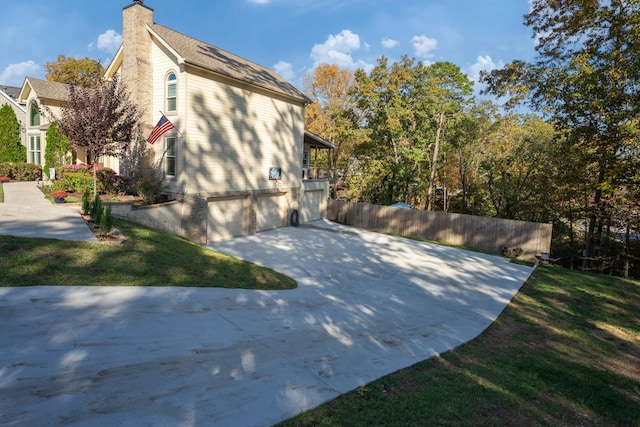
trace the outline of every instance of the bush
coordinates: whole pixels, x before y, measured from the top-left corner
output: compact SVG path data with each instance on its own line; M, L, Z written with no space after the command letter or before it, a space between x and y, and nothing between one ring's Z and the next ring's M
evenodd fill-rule
M163 189L161 180L159 178L152 176L145 176L136 181L136 190L139 196L142 197L144 204L152 204L156 202L159 198L160 194Z
M50 188L52 192L53 191L64 191L69 192L74 190L69 189L66 181L62 180L56 180L58 181L54 181Z
M87 191L93 192L93 179L91 175L87 175L82 172L65 172L64 176L61 180L57 180L54 182L64 182L65 187L66 191L75 192L81 192L83 193Z
M7 176L14 180L21 181L34 181L42 178L42 167L35 164L24 162L12 163L14 162L6 162L4 163L0 163L0 176Z

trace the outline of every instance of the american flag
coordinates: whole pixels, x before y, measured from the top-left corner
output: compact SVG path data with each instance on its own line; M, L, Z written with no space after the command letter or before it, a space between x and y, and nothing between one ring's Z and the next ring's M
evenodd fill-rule
M159 121L152 131L147 140L151 144L155 143L164 133L176 127L168 120L164 114L163 114Z

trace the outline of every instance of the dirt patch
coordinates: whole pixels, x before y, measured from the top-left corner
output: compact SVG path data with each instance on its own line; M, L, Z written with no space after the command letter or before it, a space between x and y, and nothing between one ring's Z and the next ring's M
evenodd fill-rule
M92 218L88 215L81 215L87 224L89 228L100 242L119 244L126 242L126 236L117 228L112 226L110 231L107 233L105 233L101 230L99 225L94 222Z

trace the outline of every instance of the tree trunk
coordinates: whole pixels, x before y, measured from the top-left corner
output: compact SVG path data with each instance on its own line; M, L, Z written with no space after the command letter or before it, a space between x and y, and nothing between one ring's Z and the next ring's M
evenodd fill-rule
M440 140L444 123L445 115L444 111L439 113L437 122L436 137L435 135L434 149L431 168L430 177L428 186L427 199L427 210L430 211L433 209L433 189L437 167Z
M623 278L629 278L630 262L630 226L631 222L630 218L627 220L625 236L625 254L623 274Z

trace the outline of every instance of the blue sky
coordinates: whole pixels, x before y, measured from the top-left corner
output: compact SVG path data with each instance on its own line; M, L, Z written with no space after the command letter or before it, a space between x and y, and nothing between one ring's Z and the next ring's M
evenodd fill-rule
M382 54L395 61L405 54L428 63L439 61L452 61L474 80L479 71L499 67L516 59L533 60L535 52L531 31L522 24L524 15L529 11L529 0L183 0L179 2L166 0L145 0L144 4L154 10L156 22L275 70L301 89L303 77L321 63L334 63L345 68L370 70ZM45 78L45 63L53 61L60 55L99 59L106 67L120 44L122 29L122 8L131 4L133 0L28 0L18 1L0 0L0 9L3 13L0 29L0 85L21 86L26 76Z

